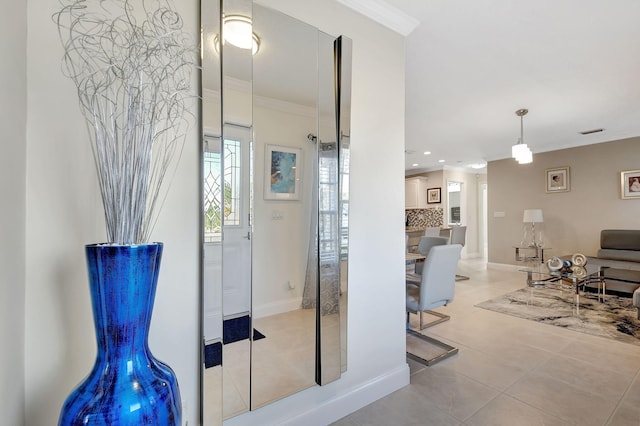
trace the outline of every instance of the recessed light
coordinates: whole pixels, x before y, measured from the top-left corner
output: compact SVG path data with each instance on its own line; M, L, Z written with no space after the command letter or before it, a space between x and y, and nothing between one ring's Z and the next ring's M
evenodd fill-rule
M439 163L443 163L446 161L443 159L438 160Z
M420 165L418 163L414 163L413 162L412 167L416 167Z
M430 151L426 151L422 154L426 155L430 155L432 153Z

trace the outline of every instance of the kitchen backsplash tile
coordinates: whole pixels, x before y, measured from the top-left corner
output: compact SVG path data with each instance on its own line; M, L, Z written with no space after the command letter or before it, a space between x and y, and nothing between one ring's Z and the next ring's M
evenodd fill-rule
M406 226L412 228L416 228L439 227L443 225L443 209L436 207L437 208L419 209L413 209L405 210L405 218Z

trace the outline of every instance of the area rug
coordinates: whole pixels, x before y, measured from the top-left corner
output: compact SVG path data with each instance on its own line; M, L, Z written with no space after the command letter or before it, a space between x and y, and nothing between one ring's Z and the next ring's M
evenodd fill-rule
M607 294L605 303L598 301L596 293L581 293L579 315L576 314L575 299L574 291L565 286L561 289L559 284L551 284L547 287L531 289L527 287L478 304L477 307L530 320L565 328L584 333L604 337L631 344L640 345L640 322L637 318L637 311L632 305L632 299Z

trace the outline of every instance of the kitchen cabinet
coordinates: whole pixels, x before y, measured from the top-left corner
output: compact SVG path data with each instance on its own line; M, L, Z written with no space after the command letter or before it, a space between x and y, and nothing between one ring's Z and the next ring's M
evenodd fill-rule
M405 179L405 209L425 209L432 206L428 206L427 199L428 179L425 177L414 177Z

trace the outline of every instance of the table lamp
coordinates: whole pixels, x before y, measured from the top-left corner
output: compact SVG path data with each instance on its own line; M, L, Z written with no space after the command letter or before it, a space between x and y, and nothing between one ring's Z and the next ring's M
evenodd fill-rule
M543 247L542 233L539 229L537 239L536 236L535 223L544 223L543 217L543 213L541 209L525 209L523 217L524 229L524 238L522 244L525 247Z

